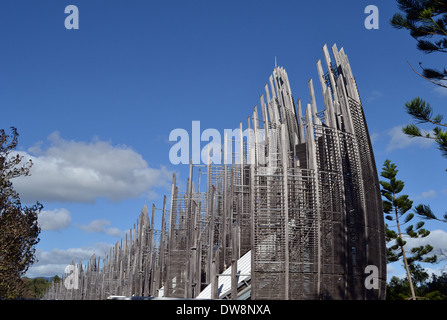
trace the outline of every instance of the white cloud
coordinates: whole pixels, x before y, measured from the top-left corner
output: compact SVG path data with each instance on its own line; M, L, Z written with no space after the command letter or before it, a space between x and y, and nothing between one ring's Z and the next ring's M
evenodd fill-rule
M408 250L412 248L424 245L429 244L434 247L432 254L437 254L435 253L441 249L447 249L447 233L443 230L438 229L436 230L432 230L428 236L424 238L413 238L405 239L407 242L405 246L406 248L404 249Z
M122 233L120 229L113 227L109 228L107 228L106 231L107 234L112 236L121 237L122 235Z
M49 264L43 265L39 264L35 264L30 267L26 274L26 276L30 278L41 277L52 277L56 275L62 276L64 273L65 268L70 264L68 263L66 264Z
M447 96L447 88L441 87L435 87L433 90L433 92L439 95L444 97Z
M438 276L441 276L445 271L446 273L446 266L444 265L445 266L437 267L438 268L426 267L424 268L425 272L426 272L430 275L434 274Z
M438 228L437 230L432 230L428 236L424 238L410 238L406 237L404 240L407 242L405 246L406 252L410 252L412 248L420 246L429 244L433 246L433 251L429 255L431 256L438 255L438 262L439 260L439 250L443 248L444 252L447 248L447 232ZM392 276L396 276L399 278L406 278L406 273L403 264L402 260L387 265L387 276L388 282ZM446 271L447 267L447 261L442 261L435 264L425 263L421 263L421 265L430 276L433 273L439 275ZM389 243L386 245L391 245L394 243Z
M373 90L366 98L367 102L371 103L383 97L384 97L384 95L381 91L377 90Z
M425 191L419 194L414 196L415 201L416 200L425 199L432 199L437 197L438 193L438 192L433 189L432 189ZM441 192L442 194L442 189Z
M429 244L434 248L429 255L432 256L436 254L438 257L438 263L434 264L423 263L422 265L427 273L431 275L433 273L439 275L446 271L447 267L447 261L443 260L441 261L439 253L441 249L444 253L447 249L447 232L443 230L438 229L431 231L429 236L419 239L406 239L407 243L405 247L408 249L415 247L424 245Z
M443 97L447 96L447 89L446 87L436 86L432 89L432 93L433 92L437 94L442 97ZM440 81L442 85L447 85L447 81Z
M65 263L70 264L73 260L77 262L91 258L93 254L97 253L97 250L94 248L71 248L63 250L55 248L50 251L38 251L37 256L39 264L60 264Z
M81 228L84 231L90 233L104 233L105 231L105 226L111 225L109 224L112 222L102 219L104 220L96 220L92 221L87 225L82 225Z
M422 197L426 199L432 198L436 197L437 194L435 190L431 189L433 190L429 190L425 192L422 192Z
M372 133L371 132L370 137L371 143L374 144L378 141L381 139L379 138L381 138L379 133L374 133L376 132Z
M46 150L42 150L40 142L26 152L21 152L25 160L32 159L34 164L31 170L31 177L20 177L14 180L14 184L24 202L33 202L37 200L41 202L83 202L92 203L98 198L105 198L115 201L119 201L130 198L134 198L151 192L152 188L163 186L168 186L173 174L164 167L158 169L150 168L140 154L126 146L114 146L107 142L96 140L89 142L68 141L60 137L57 131L48 137L50 145Z
M396 268L391 264L387 264L387 268L386 269L387 273L387 277L390 278L394 275L395 275L396 271Z
M70 212L66 209L62 208L63 209L57 209L49 211L43 211L39 213L38 218L38 222L42 230L57 230L65 228L70 224L71 220L71 216Z
M427 148L433 145L434 141L432 139L428 139L416 137L417 138L412 138L408 136L402 132L402 126L396 126L386 132L390 136L390 140L386 148L387 152L398 149L403 149L409 147L414 147Z
M105 253L108 253L111 245L102 243L98 243L93 247L89 247L62 249L55 248L50 251L36 250L36 256L38 261L30 267L26 275L29 277L49 277L57 274L62 275L66 267L74 261L77 263L81 261L87 262L94 254L98 257L104 257Z
M112 227L110 228L106 228L106 226L108 226L112 223L108 220L102 219L98 220L91 221L88 225L82 225L80 228L84 231L90 233L102 233L114 236L121 237L121 231L117 228Z

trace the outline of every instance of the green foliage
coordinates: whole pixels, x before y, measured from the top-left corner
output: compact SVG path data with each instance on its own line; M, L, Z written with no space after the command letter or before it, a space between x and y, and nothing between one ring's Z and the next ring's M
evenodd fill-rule
M435 126L431 132L426 132L422 133L421 129L414 124L410 124L404 127L403 127L402 131L406 134L411 137L421 137L434 140L436 143L438 148L441 152L444 157L447 157L447 131L440 127L447 127L447 124L441 123L443 118L443 117L440 113L433 117L433 110L430 105L420 98L418 97L410 101L405 104L405 108L406 112L416 120L416 122L420 124L425 123L431 123Z
M405 14L396 13L391 20L391 25L398 29L406 29L410 31L410 35L417 40L417 48L422 51L428 54L435 52L447 53L447 2L438 0L397 0L398 7ZM433 117L433 109L429 104L419 97L417 97L405 104L405 111L419 124L431 124L435 127L429 132L423 132L419 127L414 124L409 124L402 129L405 134L411 137L420 137L434 140L443 157L447 157L447 131L442 128L447 127L447 123L442 123L443 117L440 113ZM422 75L415 71L424 78L438 86L447 88L447 68L437 69L425 68L419 63L423 71Z
M386 198L383 201L383 208L386 220L396 223L397 232L392 230L386 224L386 238L387 242L395 241L394 245L388 247L389 254L388 261L393 262L399 260L403 254L403 248L406 243L403 237L416 238L422 238L427 236L431 233L422 227L426 224L422 221L419 221L415 224L406 225L414 219L415 214L408 211L412 208L413 202L410 200L408 195L397 195L403 191L405 183L396 178L398 173L397 166L388 159L385 161L380 175L389 181L380 181L382 197ZM414 256L408 259L409 263L416 261L421 261L428 262L428 260L432 261L434 256L426 259L422 256L429 254L434 248L428 245L413 252ZM407 225L405 229L405 233L401 233L401 226ZM416 213L420 212L421 204L416 208Z
M22 298L33 299L37 299L42 298L46 291L49 287L51 284L51 282L43 278L38 278L30 279L26 277L22 278L22 280L24 283L26 289L22 295Z
M381 193L383 197L383 210L385 215L385 219L396 224L397 232L390 229L388 222L386 225L386 240L390 245L387 246L387 259L388 263L395 262L402 259L408 275L409 288L413 298L415 297L412 281L410 277L411 271L416 272L419 266L414 262L424 262L433 263L437 261L437 255L430 255L434 248L430 245L413 248L408 253L404 247L407 243L403 238L422 238L427 236L431 233L423 228L424 222L420 221L415 224L409 224L414 218L416 214L409 212L414 202L410 200L408 195L399 195L403 190L405 183L396 178L398 173L397 166L388 159L385 161L380 175L388 180L386 181L380 180L381 188ZM407 225L405 228L405 233L403 233L401 227ZM407 257L410 252L412 254Z
M432 273L431 281L429 276L419 265L418 268L412 268L412 279L415 284L415 290L418 300L447 300L447 273L443 273L440 277ZM411 294L408 279L400 279L394 275L387 285L387 291L386 300L407 300L411 298Z
M447 222L447 212L445 215L444 213L443 219L437 218L438 217L434 214L429 205L421 204L415 207L415 213L419 215L421 218L429 220L435 220L443 222Z
M386 299L389 300L407 300L411 295L408 279L404 278L405 279L399 279L399 278L395 276L394 275L388 284L387 283L387 288Z
M415 261L420 261L426 263L436 263L437 261L437 257L436 255L432 256L427 256L429 253L433 251L433 246L432 246L428 244L424 246L415 247L411 249L412 256L408 258L408 261L411 266Z
M405 14L397 13L392 17L390 22L392 26L398 29L405 29L409 31L411 36L417 40L417 48L426 53L440 52L444 53L447 52L447 21L447 6L444 1L434 0L397 0L398 7ZM443 86L442 81L447 79L447 69L438 70L427 68L423 69L424 77L435 80L435 82Z
M433 111L430 105L424 101L424 100L419 97L412 99L411 101L406 103L405 106L407 113L414 117L420 123L430 122L433 116ZM442 121L442 116L438 114L437 118L439 116Z
M13 187L11 179L23 176L28 176L32 164L31 160L23 165L21 155L13 155L10 153L16 149L18 140L18 134L16 129L12 127L12 136L7 135L4 130L0 130L0 298L14 298L21 297L26 289L23 281L21 278L26 272L31 264L35 262L35 246L39 240L38 236L40 232L40 228L37 223L37 216L42 208L41 204L37 203L29 207L21 204L20 197Z
M384 163L381 174L380 175L390 181L380 181L381 187L381 193L385 200L383 200L383 209L386 214L387 212L386 219L392 221L395 219L390 213L398 212L398 217L400 217L406 213L407 211L411 209L413 202L409 199L408 195L397 196L403 189L405 185L403 181L396 179L397 171L398 173L397 166L393 163L387 159ZM406 218L409 222L412 218L412 216Z
M55 275L52 280L52 282L57 284L58 283L62 280L61 279L58 275Z

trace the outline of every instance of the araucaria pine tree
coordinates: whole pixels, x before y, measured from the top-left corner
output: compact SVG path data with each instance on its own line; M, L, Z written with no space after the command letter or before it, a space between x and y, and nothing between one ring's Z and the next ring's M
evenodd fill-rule
M402 259L405 267L412 297L415 301L416 297L411 275L413 270L415 270L415 261L432 263L436 262L436 255L427 256L434 248L430 245L421 246L412 248L409 253L405 248L406 243L405 238L420 238L428 236L430 232L423 228L425 222L421 221L414 225L409 223L414 217L414 213L408 212L412 207L413 201L410 200L408 195L399 195L402 191L404 187L404 182L400 180L396 179L397 173L397 166L387 159L384 163L381 174L387 181L380 181L383 200L383 208L386 220L394 222L397 232L391 229L387 222L386 227L386 241L392 245L387 248L387 258L388 262L394 262ZM402 230L403 225L407 225L404 233Z
M417 42L417 48L421 51L427 54L438 53L447 53L447 0L397 0L398 7L404 13L396 13L390 21L391 25L395 28L408 30L410 34ZM411 124L407 125L403 128L403 132L410 137L420 137L434 140L443 157L447 158L447 123L443 122L443 115L440 114L434 115L434 111L430 104L418 96L405 104L405 111L415 120L416 124ZM410 65L413 70L425 79L438 86L443 88L447 88L447 70L445 67L441 69L424 68L420 62L422 74L418 72ZM426 124L431 129L428 131L424 130L419 127L420 124Z

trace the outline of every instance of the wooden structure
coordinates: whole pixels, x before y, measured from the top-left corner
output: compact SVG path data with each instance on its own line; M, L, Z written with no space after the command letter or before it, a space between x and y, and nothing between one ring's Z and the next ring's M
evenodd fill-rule
M332 49L333 61L326 45L323 49L326 73L320 59L317 66L325 108L318 112L312 78L308 83L310 99L303 116L301 101L293 98L287 74L283 68L275 67L260 101L261 113L256 106L248 122L248 128L253 132L244 138L242 122L237 137L226 137L222 151L222 164L191 165L186 191L179 191L174 175L169 206L165 197L161 210L153 206L150 216L145 206L142 211L137 223L126 238L115 245L102 261L93 257L87 266L78 265L78 290L67 289L64 281L50 288L46 295L47 299L104 299L110 295L195 298L207 287L211 299L221 297L218 286L219 276L231 276L231 292L225 297L237 299L243 285L238 280L238 262L241 257L251 257L250 274L245 277L244 291L253 299L384 299L386 280L386 253L383 217L377 172L369 135L357 87L346 54L334 45ZM377 267L376 285L370 290L365 285L365 268L370 265ZM161 214L162 222L157 231L154 225L154 214Z

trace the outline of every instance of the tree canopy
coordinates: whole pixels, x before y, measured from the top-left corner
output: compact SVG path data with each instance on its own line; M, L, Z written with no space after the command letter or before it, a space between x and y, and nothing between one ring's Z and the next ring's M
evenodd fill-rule
M397 0L398 6L403 13L396 13L393 17L390 22L392 26L398 29L405 29L409 31L411 36L417 41L417 48L421 51L428 54L435 53L447 53L447 0ZM447 158L447 132L446 130L447 124L442 122L444 117L440 114L434 115L433 109L428 102L419 97L417 97L405 103L405 111L415 120L416 124L409 124L403 128L403 132L410 137L417 137L431 139L435 141L443 156ZM410 65L412 69L422 77L436 85L442 87L447 88L447 68L438 69L429 67L423 67L421 61L420 64L423 73L418 72ZM430 130L426 131L422 130L417 124L430 124Z
M22 176L30 176L31 160L22 164L23 157L18 154L12 154L16 148L18 143L18 133L15 128L11 128L12 135L7 135L3 129L0 129L0 298L14 298L21 297L25 289L25 286L21 278L26 272L31 264L35 262L35 246L39 241L40 228L37 222L37 217L43 206L38 202L31 206L26 206L22 205L19 195L13 186L12 179Z
M438 52L443 53L447 53L447 1L443 0L397 0L399 9L405 14L396 13L391 20L391 25L398 29L406 29L410 31L410 35L417 41L417 48L423 52L428 53ZM442 86L447 87L442 81L447 79L447 70L444 68L442 69L424 68L420 65L423 70L423 76L435 83Z
M429 244L422 246L412 248L408 251L405 247L407 242L403 239L410 238L422 238L427 236L431 233L423 228L424 222L420 221L415 224L409 224L413 219L415 215L408 211L412 208L413 202L408 195L400 195L404 188L405 184L403 181L397 179L398 170L396 165L387 159L385 161L380 175L387 180L380 180L381 188L381 193L383 197L383 210L385 215L385 219L394 223L397 231L391 229L387 222L386 227L386 241L391 244L387 248L387 258L388 262L394 262L402 259L407 273L407 278L409 286L413 299L416 299L412 276L417 273L418 266L415 262L435 263L438 256L429 254L433 251L433 247ZM404 231L402 229L403 225L407 225Z

